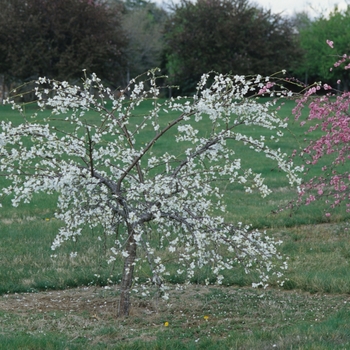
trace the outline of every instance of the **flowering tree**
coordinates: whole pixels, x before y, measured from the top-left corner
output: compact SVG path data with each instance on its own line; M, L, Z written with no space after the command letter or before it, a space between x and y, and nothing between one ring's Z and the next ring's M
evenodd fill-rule
M343 205L347 206L347 212L350 212L350 172L346 166L350 158L350 118L349 114L350 102L350 93L346 91L341 94L329 85L320 83L309 88L301 99L297 100L297 104L293 111L298 120L301 116L306 105L308 107L306 120L302 120L301 124L311 123L307 133L314 135L319 131L321 136L312 139L307 146L303 149L301 154L304 159L306 173L321 163L323 165L320 174L314 177L300 186L299 203L309 204L322 198L328 205L325 215L330 216L330 210L338 206ZM334 63L333 67L341 67L346 70L350 69L349 56L344 54ZM334 42L330 40L326 40L326 44L332 49L334 48ZM317 96L318 91L322 93L322 96ZM339 79L337 84L340 85L341 81Z
M176 258L178 274L184 274L189 281L205 264L210 264L218 283L222 283L222 270L233 269L238 262L244 264L247 272L252 269L260 271L260 279L255 285L266 285L269 271L275 266L278 277L286 266L275 248L279 243L241 223L235 225L225 221L225 193L220 188L220 181L241 183L247 193L255 188L264 197L270 193L261 175L248 168L243 170L240 158L235 152L235 143L241 143L274 161L287 176L291 184L299 182L294 166L277 147L286 125L277 115L274 101L261 103L253 96L272 93L270 89L277 86L273 80L259 76L247 79L243 76L203 75L194 97L185 101L171 99L161 104L158 99L159 90L155 71L149 73L147 85L141 80L132 80L118 98L94 76L85 78L82 87L42 78L37 81L35 90L39 109L30 119L26 116L22 107L9 100L23 115L23 122L16 126L10 122L1 121L0 146L0 173L11 180L11 185L1 190L4 195L13 194L12 204L16 206L21 202L29 202L35 192L58 193L56 217L63 223L52 246L53 251L66 241L84 233L84 227L103 229L106 234L115 235L115 244L110 249L110 261L124 258L118 315L128 315L130 307L130 290L137 281L139 268L145 262L150 265L151 275L149 282L158 286L167 299L165 280L167 270L164 256L172 253ZM263 134L257 139L239 131L242 126L257 126L269 134L267 143ZM135 117L135 109L146 99L152 99L153 108L142 117ZM177 143L175 149L156 149L157 140L173 137ZM200 131L199 124L210 121L210 130ZM159 233L160 243L153 243L151 231ZM86 115L88 111L96 112L94 119ZM148 141L142 143L144 134L149 135ZM170 111L174 118L166 117ZM48 116L47 107L51 112Z

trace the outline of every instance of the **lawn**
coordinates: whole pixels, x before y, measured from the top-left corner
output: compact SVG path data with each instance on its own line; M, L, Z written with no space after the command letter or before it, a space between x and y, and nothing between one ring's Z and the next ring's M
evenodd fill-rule
M282 240L281 251L289 260L284 287L280 289L274 279L266 290L249 288L256 275L246 275L241 267L226 275L223 286L202 286L205 277L210 277L210 267L201 275L195 276L192 284L172 292L167 302L158 298L156 293L145 299L135 293L130 318L116 319L116 308L121 270L119 262L109 265L105 262L109 255L107 248L113 238L104 236L99 230L86 231L77 242L69 242L57 251L51 251L50 247L60 225L54 218L56 196L36 195L32 203L12 208L10 198L4 198L0 216L0 349L205 349L338 349L350 348L350 327L348 323L350 315L350 274L349 269L350 247L348 217L344 211L338 210L329 218L324 216L324 204L320 202L294 211L286 210L279 212L278 208L285 208L296 196L296 190L289 187L282 173L267 160L261 161L261 155L237 146L236 154L255 166L255 170L262 173L274 193L263 199L255 193L247 194L239 186L223 184L228 200L227 220L251 223L255 228L266 229L269 235ZM292 122L281 147L287 154L302 145L306 137L298 122ZM0 107L0 119L18 122L18 117L9 107ZM170 136L154 145L155 152L175 146ZM291 118L292 102L288 102L281 110L281 116ZM149 102L136 109L135 120L150 108ZM175 271L168 278L170 283L182 283ZM252 135L259 135L259 129L244 129ZM145 140L152 131L145 129ZM203 124L201 132L205 134L207 126ZM7 181L0 177L0 187ZM172 116L164 116L165 122ZM93 113L86 118L95 118ZM71 252L78 252L76 258ZM149 273L145 267L144 276Z

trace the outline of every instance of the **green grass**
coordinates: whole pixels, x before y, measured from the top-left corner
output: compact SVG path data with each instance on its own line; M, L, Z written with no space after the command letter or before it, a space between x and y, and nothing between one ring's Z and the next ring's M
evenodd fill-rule
M241 268L227 274L222 287L201 285L207 276L214 282L209 266L194 277L193 284L183 291L173 291L169 301L165 302L153 294L148 299L133 295L134 302L130 318L116 319L117 287L121 271L120 261L109 266L106 262L113 237L105 237L100 230L86 230L76 243L68 242L55 252L50 247L60 225L53 217L56 197L38 193L32 203L11 208L11 198L4 199L0 214L0 349L298 349L339 349L350 348L350 327L348 322L350 315L350 274L349 270L350 250L348 215L340 209L329 218L324 217L325 205L321 202L302 208L292 213L288 211L275 212L287 205L296 196L295 189L289 188L284 177L269 160L261 160L261 154L247 151L237 143L236 153L255 167L255 171L261 172L274 192L264 200L255 193L247 195L236 185L219 184L227 192L228 204L227 220L246 222L283 241L281 252L290 259L285 284L282 290L272 278L270 288L255 290L249 287L257 276L246 275ZM285 151L290 153L305 136L298 123L292 123L283 145ZM176 146L170 135L154 145L154 151L159 152ZM8 107L0 107L0 119L20 122L18 116ZM169 278L170 283L182 283L181 276L176 275L175 262ZM150 106L148 102L138 108L136 117L145 113ZM281 117L290 117L291 103L287 103ZM259 129L244 129L253 136L259 134ZM146 141L153 131L146 129L142 143ZM78 252L77 258L70 257L70 252ZM143 272L145 278L150 275L147 267ZM7 182L0 177L0 187ZM209 126L203 125L203 133ZM170 322L166 328L163 322Z

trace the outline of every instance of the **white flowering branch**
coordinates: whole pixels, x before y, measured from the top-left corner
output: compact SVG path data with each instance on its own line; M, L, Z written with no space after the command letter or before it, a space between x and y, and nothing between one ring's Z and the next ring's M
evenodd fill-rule
M274 101L262 103L254 97L264 94L279 96L289 95L272 79L256 76L248 79L242 76L218 75L203 75L194 98L184 100L172 99L159 103L156 71L148 72L148 83L134 79L118 98L94 75L85 78L81 87L40 77L35 89L39 109L30 119L25 116L23 106L7 100L23 115L23 122L16 126L9 122L1 121L0 148L0 171L12 184L2 190L3 195L14 194L12 203L15 207L21 202L29 202L35 192L58 193L56 217L64 223L52 245L54 251L65 241L83 233L83 227L102 227L105 233L112 235L122 226L111 250L110 262L119 256L124 259L119 315L128 315L130 307L130 292L140 267L145 262L149 264L151 271L150 282L158 285L167 298L165 278L168 272L164 261L169 254L176 256L178 270L189 282L199 268L210 264L219 284L222 282L222 271L235 268L237 263L243 263L248 273L252 269L259 270L260 278L255 285L266 286L270 270L280 275L280 268L286 268L276 248L279 243L241 223L235 225L224 221L227 199L217 184L219 180L240 183L248 193L255 189L265 196L270 193L261 175L250 169L242 169L240 157L235 152L234 142L239 142L271 159L285 172L291 184L299 184L298 170L279 149L267 147L264 134L256 139L239 131L241 126L260 126L261 130L276 131L272 138L277 144L287 125L277 115ZM153 107L145 116L133 116L140 104L147 99L152 99ZM175 148L159 149L157 142L174 136ZM161 237L159 248L152 240L151 229ZM139 136L150 135L149 141L143 144ZM205 121L211 129L203 132L201 125ZM171 112L179 115L170 121L167 114Z

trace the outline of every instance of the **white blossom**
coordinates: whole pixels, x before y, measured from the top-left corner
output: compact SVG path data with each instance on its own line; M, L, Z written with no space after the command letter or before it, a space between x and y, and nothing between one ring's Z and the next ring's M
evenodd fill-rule
M202 266L210 265L217 278L217 283L222 283L224 270L234 269L238 261L244 265L247 272L257 268L261 279L254 286L266 286L269 273L277 268L279 276L287 266L278 253L277 247L279 243L241 223L230 223L225 221L226 199L217 184L219 180L239 183L246 192L258 191L263 198L271 192L261 174L254 172L254 164L249 168L243 168L240 155L235 153L235 143L239 143L272 160L286 175L290 184L301 184L297 173L302 170L289 161L283 150L268 147L269 134L276 143L282 137L287 124L278 117L273 101L262 102L248 96L273 78L204 74L199 82L195 96L184 101L170 99L161 104L158 100L159 92L155 72L150 72L148 84L135 78L117 99L109 88L105 88L97 76L86 77L82 87L39 77L35 90L38 106L34 119L24 118L22 124L14 125L9 121L1 121L0 134L0 168L11 184L1 190L3 195L13 194L12 206L31 201L33 194L41 192L58 194L56 217L63 223L51 247L53 251L68 240L74 240L88 228L102 227L105 235L115 235L118 226L123 226L110 250L109 263L116 261L118 256L128 259L134 258L134 272L137 279L137 267L147 262L152 272L151 282L165 290L164 277L168 274L166 262L162 255L165 251L177 257L177 273L185 276L188 282ZM153 109L143 116L135 117L134 110L145 99L152 99ZM263 132L256 139L242 132L240 125L260 128ZM157 149L158 142L172 136L178 147ZM127 247L130 242L137 245L139 256L133 257ZM163 122L161 111L178 116L172 121ZM152 130L150 137L145 143L141 133ZM84 115L89 111L97 116L88 122ZM13 107L23 114L23 107L9 100ZM211 127L204 132L200 127L204 121ZM52 112L50 116L39 112L46 107ZM111 109L106 108L105 99L111 99ZM152 239L155 235L160 238L156 245ZM128 93L130 97L126 104L124 93ZM289 91L281 91L281 95L287 95ZM222 216L217 214L218 208Z

